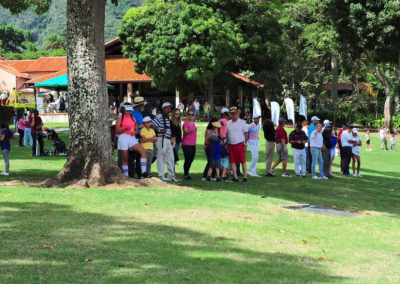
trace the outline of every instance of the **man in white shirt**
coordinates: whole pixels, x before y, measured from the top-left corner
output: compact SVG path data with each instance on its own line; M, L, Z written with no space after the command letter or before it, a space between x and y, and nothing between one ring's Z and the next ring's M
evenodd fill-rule
M312 159L311 170L313 179L329 179L324 175L323 168L323 163L321 149L324 147L323 142L322 130L323 126L321 124L317 124L316 129L316 130L311 133L309 138L310 142L310 148ZM316 171L316 163L318 162L320 177L317 176Z
M386 130L385 126L382 126L380 129L380 136L382 144L381 145L381 149L384 150L388 150L387 143Z
M243 182L247 184L247 174L246 155L246 151L248 139L248 130L246 126L246 122L239 118L239 113L236 107L231 107L230 111L232 118L227 124L227 141L230 161L232 169L234 176L233 182L238 182L237 169L236 163L242 164L243 174Z
M352 157L352 151L353 145L355 142L350 132L350 127L346 124L346 128L341 135L342 153L341 151L342 159L342 165L343 175L348 176L352 176L349 171L349 167Z
M200 113L200 102L199 104L198 99L195 99L194 103L193 103L195 110L194 112L195 116L195 121L200 121L199 115Z

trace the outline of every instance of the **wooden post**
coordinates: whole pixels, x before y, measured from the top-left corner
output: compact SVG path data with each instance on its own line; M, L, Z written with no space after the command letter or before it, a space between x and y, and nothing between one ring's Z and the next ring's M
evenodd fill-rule
M175 94L175 107L177 108L180 102L180 93L178 89L176 87Z
M127 86L127 92L128 102L131 103L132 103L133 99L133 98L135 95L133 91L133 83L128 83Z
M225 93L225 105L229 107L230 105L230 99L231 101L230 94L230 88L226 88Z
M240 85L239 84L238 89L239 103L242 108L243 106L243 87L244 86Z

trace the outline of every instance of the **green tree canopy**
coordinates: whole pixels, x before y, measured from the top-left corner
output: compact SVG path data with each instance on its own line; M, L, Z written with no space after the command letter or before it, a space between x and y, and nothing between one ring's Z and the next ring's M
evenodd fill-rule
M5 52L20 52L24 50L24 42L32 40L29 32L23 30L17 29L9 25L6 26L0 26L0 33L1 49Z

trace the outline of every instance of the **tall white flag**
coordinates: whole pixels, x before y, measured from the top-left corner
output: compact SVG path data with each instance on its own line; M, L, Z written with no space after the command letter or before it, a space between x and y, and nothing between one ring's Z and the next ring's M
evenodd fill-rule
M262 115L261 106L259 102L256 98L253 98L253 117L257 116L256 115L261 117Z
M279 103L275 102L271 102L271 117L274 124L277 125L279 124L280 110L280 108Z
M305 117L306 121L307 119L307 102L305 98L303 97L305 96L300 95L300 103L299 114Z
M292 120L292 121L295 125L295 116L294 103L292 99L288 98L287 98L283 101L285 102L287 114L288 120Z

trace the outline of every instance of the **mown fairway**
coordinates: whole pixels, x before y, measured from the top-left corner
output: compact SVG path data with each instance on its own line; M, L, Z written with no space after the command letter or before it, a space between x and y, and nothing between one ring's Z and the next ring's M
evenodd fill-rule
M280 177L280 167L276 170L277 178L250 178L248 184L217 183L200 181L205 159L202 147L204 126L199 129L198 151L192 170L193 181L177 183L194 188L192 190L170 189L46 189L24 186L0 186L0 282L9 283L239 283L400 283L400 161L400 152L381 151L378 137L372 139L373 152L366 152L362 146L362 178L346 178L339 175L338 158L335 163L333 181ZM54 176L61 168L66 158L45 157L32 159L30 149L20 148L13 142L10 177L0 177L0 182L11 180L36 180ZM358 217L349 218L320 215L286 209L281 204L309 203L358 212ZM264 161L265 151L262 137L258 173L263 175L265 168ZM178 177L182 177L183 157L181 152L181 160L177 167ZM289 173L294 175L292 159L289 161ZM51 146L46 140L46 149ZM0 165L3 171L4 161Z

